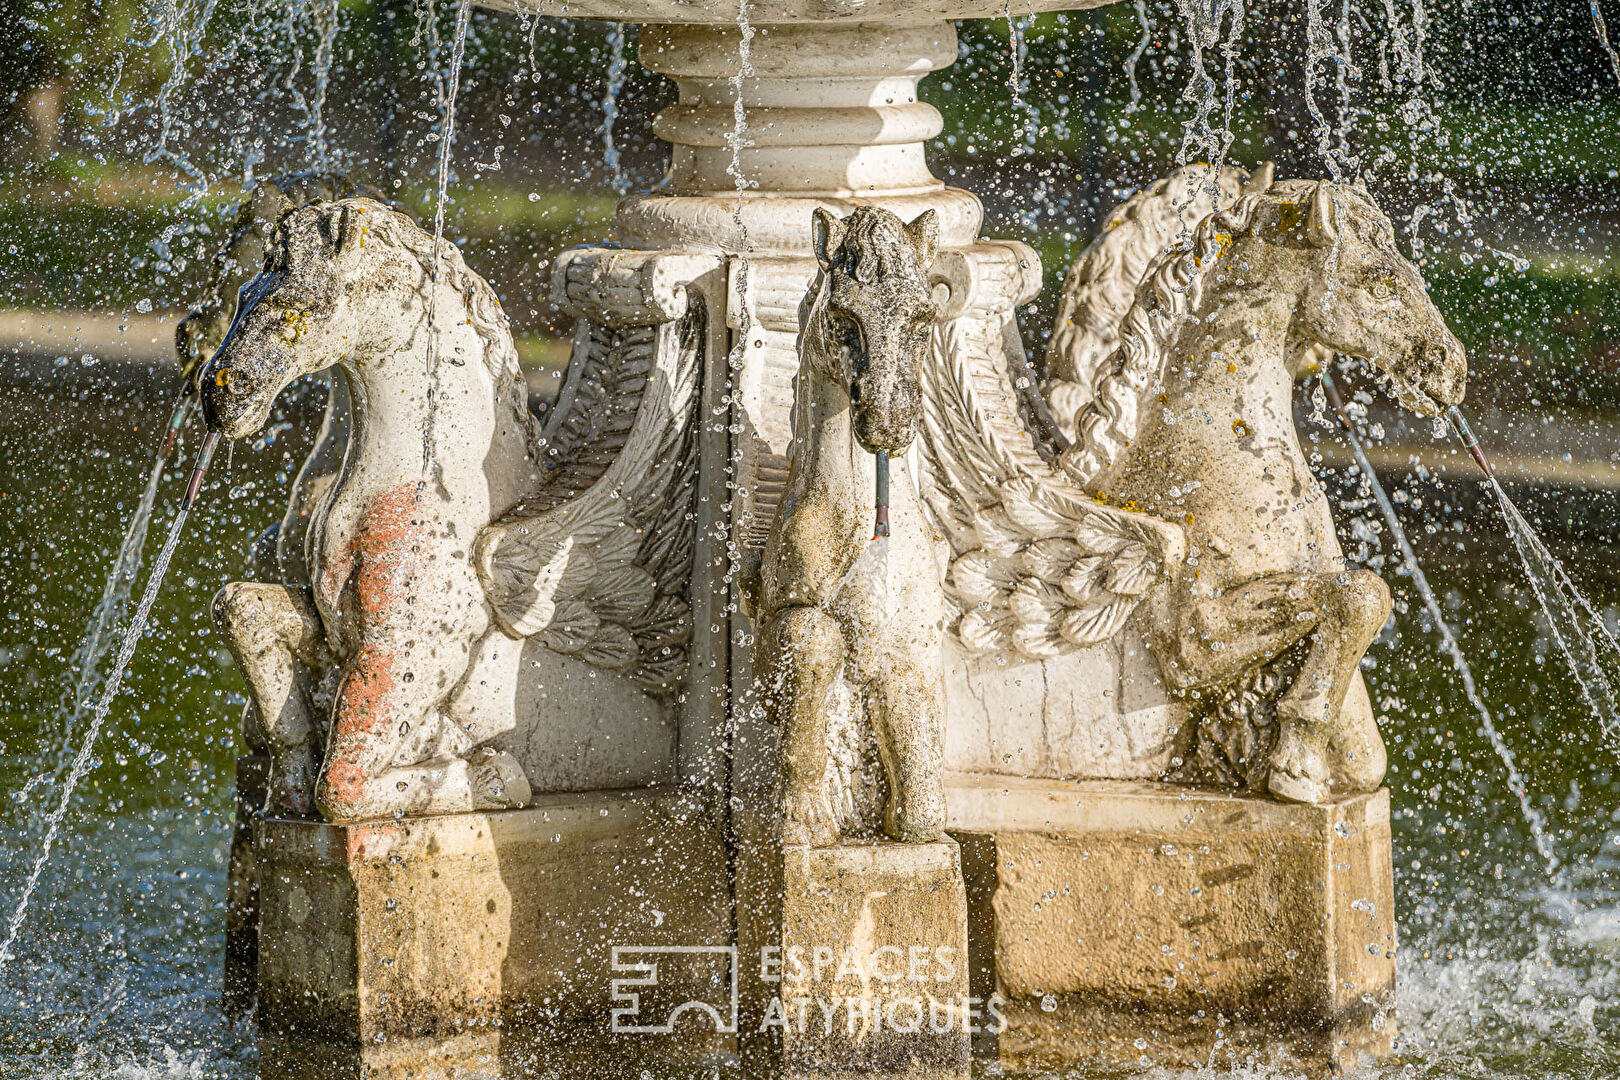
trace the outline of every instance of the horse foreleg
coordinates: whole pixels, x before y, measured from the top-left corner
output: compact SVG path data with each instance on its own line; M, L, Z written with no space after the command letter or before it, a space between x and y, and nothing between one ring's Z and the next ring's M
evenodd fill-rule
M316 793L317 807L329 821L512 808L528 804L530 788L519 764L509 755L489 749L468 752L474 740L445 716L440 706L468 662L467 650L442 645L431 653L384 639L365 641L345 665L337 695L325 765Z
M1308 645L1299 675L1277 703L1280 732L1272 758L1271 790L1281 798L1317 803L1329 798L1332 779L1327 757L1330 741L1346 756L1371 745L1365 730L1340 731L1344 701L1363 654L1389 615L1389 592L1381 579L1366 570L1339 573L1270 575L1227 589L1218 597L1183 595L1172 600L1169 619L1150 633L1167 682L1182 692L1227 684L1307 637ZM1356 782L1370 770L1356 768Z
M787 845L829 846L838 842L840 830L826 791L828 695L844 661L845 640L837 621L819 608L793 607L778 615L767 630L766 653L768 666L763 683L767 713L781 731L778 754L779 796L783 816L782 841Z
M243 675L254 716L272 760L266 811L275 815L306 816L312 811L318 747L316 716L311 698L311 674L325 662L321 623L307 588L240 582L227 585L215 596L211 615Z
M1300 673L1278 703L1279 738L1272 754L1269 788L1277 797L1316 804L1326 801L1335 787L1349 791L1366 790L1370 766L1377 766L1378 780L1382 778L1382 743L1375 730L1365 731L1371 722L1370 709L1358 716L1345 713L1345 698L1357 677L1360 660L1388 618L1392 606L1386 583L1369 571L1357 570L1341 575L1323 575L1326 586L1322 591L1324 614L1310 640ZM1330 745L1339 750L1339 757L1358 756L1362 759L1358 768L1333 770L1329 764Z
M875 723L880 753L890 787L884 822L885 833L893 840L908 843L936 842L943 836L945 827L943 713L939 681L914 658L904 656L892 658L868 683L867 708Z

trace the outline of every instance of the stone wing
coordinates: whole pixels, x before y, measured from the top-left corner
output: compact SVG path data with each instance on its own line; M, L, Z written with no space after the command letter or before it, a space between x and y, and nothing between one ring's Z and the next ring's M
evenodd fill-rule
M475 545L475 565L500 627L514 637L539 637L549 648L611 670L628 672L654 693L672 691L683 669L691 619L682 588L692 551L691 505L695 494L695 416L701 364L701 322L694 318L611 331L591 326L583 335L558 404L536 442L546 475L524 501L482 531Z
M1118 631L1145 597L1185 555L1185 540L1178 525L1098 502L1045 462L1019 420L1018 395L1008 374L1014 367L993 334L976 334L951 322L939 330L927 376L921 459L925 501L950 540L951 558L944 591L955 610L954 631L970 653L1007 652L1040 659L1107 640Z

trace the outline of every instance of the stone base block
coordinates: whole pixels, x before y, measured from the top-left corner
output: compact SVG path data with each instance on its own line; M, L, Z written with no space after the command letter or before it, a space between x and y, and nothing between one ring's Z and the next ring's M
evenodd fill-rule
M258 989L263 1080L491 1077L621 1077L647 1070L687 1075L735 1055L735 1035L694 1023L667 1033L628 1032L615 1018L615 949L730 945L732 922L722 827L674 793L639 791L541 796L526 810L344 825L263 819L256 835L260 888ZM690 965L670 970L658 992L677 1000L712 996L711 972Z
M742 1040L744 1076L789 1080L846 1080L850 1078L905 1077L920 1080L967 1080L970 1061L970 1029L982 1019L983 1005L969 1000L965 903L960 855L954 842L919 845L885 844L780 848L780 888L765 897L739 903L739 942L745 966Z
M235 773L235 818L229 854L227 877L225 948L222 1003L227 1016L240 1017L251 1015L256 993L258 940L258 874L253 839L254 825L265 805L268 790L269 760L267 755L247 754L237 757Z
M1208 1062L1289 1062L1318 1073L1388 1056L1394 1031L1395 937L1388 795L1385 790L1318 807L1161 784L1035 780L980 774L954 776L948 789L951 827L963 849L969 904L974 994L1004 994L1005 1029L980 1035L974 1050L1013 1069L1155 1065L1189 1067Z

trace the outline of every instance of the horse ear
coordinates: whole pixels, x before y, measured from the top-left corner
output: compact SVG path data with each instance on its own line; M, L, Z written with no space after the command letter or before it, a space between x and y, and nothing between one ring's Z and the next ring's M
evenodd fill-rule
M1309 211L1306 220L1306 237L1313 246L1330 247L1338 240L1338 214L1332 186L1328 181L1324 181L1318 184L1313 194Z
M1270 160L1257 166L1242 186L1242 195L1253 195L1262 194L1273 185L1275 174L1275 163Z
M939 226L938 215L935 210L930 209L918 216L906 229L915 248L921 265L925 270L931 266L938 247Z
M819 264L824 271L832 270L834 255L843 241L844 225L832 214L819 206L813 211L812 230L814 251Z

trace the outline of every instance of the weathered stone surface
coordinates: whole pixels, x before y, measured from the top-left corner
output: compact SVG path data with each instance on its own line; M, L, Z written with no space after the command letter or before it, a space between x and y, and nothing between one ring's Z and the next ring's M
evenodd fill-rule
M965 903L958 845L945 843L782 848L778 890L739 901L739 944L744 963L741 1038L744 1076L811 1079L886 1076L952 1080L968 1077L970 1027L982 1021L983 1005L969 1000Z
M614 1031L614 947L729 945L731 920L724 847L716 823L690 813L676 793L599 793L541 797L527 810L345 825L267 819L259 825L257 844L263 881L259 976L262 1077L609 1076L653 1062L703 1063L728 1052L730 1038L696 1024L659 1036ZM660 992L674 999L709 994L701 971L672 969Z
M948 787L952 831L962 844L969 886L976 994L1005 994L1006 1029L976 1046L1014 1069L1142 1061L1187 1066L1210 1061L1286 1058L1316 1069L1387 1056L1394 1031L1395 946L1388 793L1382 790L1315 807L1172 786L1115 782L1066 783L956 774Z
M969 656L955 636L946 637L944 666L947 714L946 767L952 770L1054 778L1161 779L1189 749L1193 734L1186 706L1168 695L1155 665L1134 628L1128 627L1110 640L1040 661L999 655Z
M227 874L224 982L222 1000L226 1012L233 1016L250 1014L256 993L258 941L259 877L253 838L254 823L265 802L269 768L268 756L261 754L244 754L236 760L235 814Z

